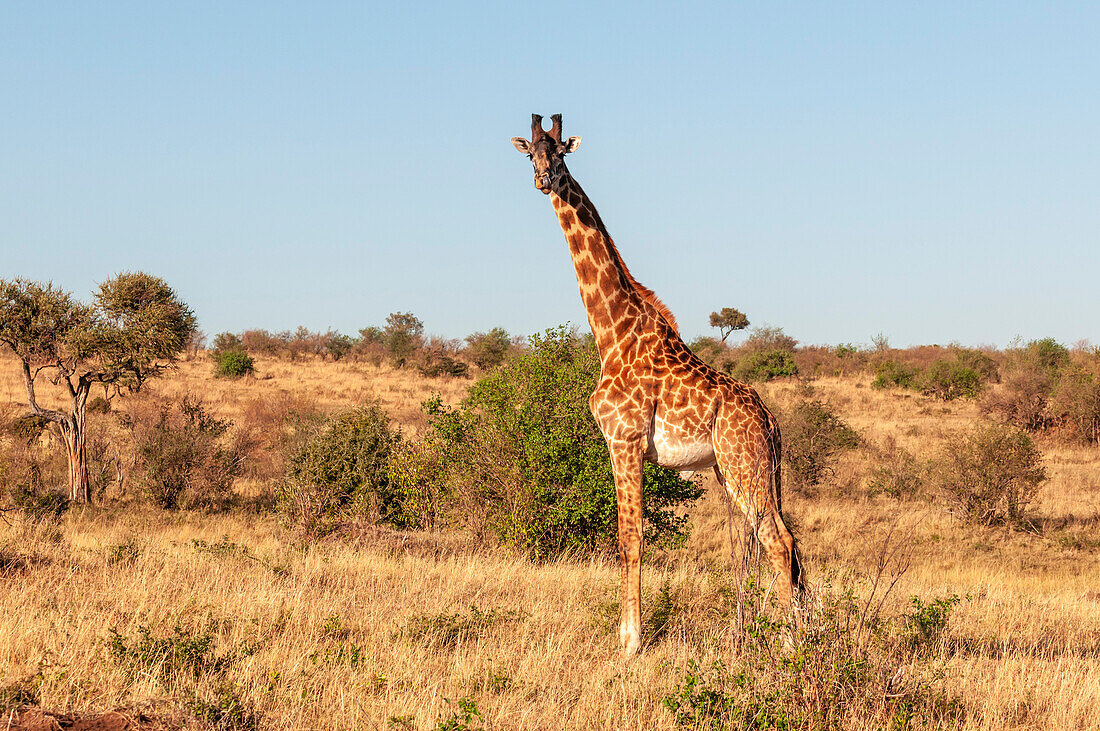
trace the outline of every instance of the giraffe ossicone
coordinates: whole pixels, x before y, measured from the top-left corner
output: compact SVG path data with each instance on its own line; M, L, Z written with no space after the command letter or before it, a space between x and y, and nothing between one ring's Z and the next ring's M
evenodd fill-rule
M531 140L512 138L513 146L532 160L536 188L549 196L570 250L584 307L601 359L601 376L590 398L590 408L608 444L616 486L619 552L621 561L621 610L620 637L626 656L634 655L641 647L640 590L640 563L642 552L642 460L687 473L712 467L721 485L746 516L782 582L783 593L793 602L802 587L802 573L794 541L781 516L780 475L781 440L778 424L753 388L711 368L691 352L679 335L675 319L663 303L631 275L594 206L565 165L564 156L577 150L581 137L562 138L561 114L554 114L550 131L542 129L542 116L532 115Z

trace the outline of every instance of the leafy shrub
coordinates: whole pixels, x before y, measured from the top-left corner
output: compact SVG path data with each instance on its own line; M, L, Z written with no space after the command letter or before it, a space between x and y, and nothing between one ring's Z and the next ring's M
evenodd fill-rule
M458 705L457 710L452 711L450 717L439 722L433 731L483 731L481 727L475 727L471 725L477 721L484 723L484 717L478 707L476 699L469 697L463 697L452 703L451 699L445 699L449 705Z
M186 396L175 405L134 405L130 422L133 433L136 473L146 495L157 505L167 510L181 507L215 509L227 506L232 498L231 488L253 446L246 434L229 435L230 421L217 419L207 411L202 401Z
M1070 363L1070 357L1068 349L1053 338L1046 338L1028 342L1026 349L1027 357L1043 369L1051 373L1055 373Z
M1071 363L1068 350L1052 338L1030 341L1026 346L1011 349L1005 353L1003 368L1003 386L987 395L982 404L982 412L995 414L1007 422L1027 431L1036 431L1051 425L1051 415L1047 410L1050 397L1061 371Z
M713 367L717 367L718 358L729 350L719 339L707 336L701 336L696 338L689 343L689 347L696 356Z
M214 635L208 632L197 633L186 631L178 623L169 635L157 637L147 626L139 626L136 638L125 637L114 628L110 628L107 643L108 656L125 669L132 679L142 676L154 678L167 688L185 690L186 705L195 717L216 728L231 731L253 731L259 727L260 715L241 699L235 686L222 680L214 698L209 700L200 697L195 690L205 678L223 679L228 669L245 656L255 651L258 646L246 646L239 651L218 652Z
M165 637L154 637L150 628L139 625L137 638L131 639L122 635L114 628L110 628L107 646L108 655L126 668L134 675L145 674L164 679L179 675L185 675L195 678L205 674L216 674L222 672L237 659L233 653L220 655L216 652L214 637L209 633L195 634L184 630L180 625L176 625L171 634Z
M956 361L962 366L976 372L983 383L1000 383L1000 376L997 362L986 353L980 350L955 347L953 349Z
M397 312L388 314L385 328L382 332L383 341L394 365L402 368L422 344L423 322L410 312Z
M605 440L589 410L588 397L596 386L600 370L599 359L592 341L562 327L531 338L531 351L512 359L473 385L459 408L447 409L437 398L426 405L431 423L426 440L438 453L454 519L480 534L491 533L537 557L548 557L569 549L604 549L614 545L617 534L616 491ZM673 511L699 498L702 488L680 478L676 472L647 464L644 469L643 504L647 541L680 541L687 531L687 522Z
M984 525L1005 524L1016 527L1028 527L1027 510L1047 478L1040 453L1026 433L1010 426L1000 425L978 425L970 432L946 441L939 459L933 465L934 484L951 511L967 522Z
M500 365L508 354L512 346L511 340L506 330L496 327L486 333L476 332L466 338L466 354L477 367L483 370L490 370Z
M837 358L855 358L860 354L860 350L854 343L841 343L836 346L834 352Z
M816 400L802 402L789 412L782 415L781 423L788 484L803 487L816 486L834 472L833 464L837 455L858 446L860 442L859 435L824 403Z
M875 389L883 389L895 387L902 388L915 388L919 370L907 364L888 359L880 363L876 369L876 376L870 386Z
M352 352L355 342L351 337L330 331L321 336L321 352L322 358L327 356L332 358L333 361L339 361Z
M392 521L400 512L400 504L392 489L389 470L391 453L401 439L400 431L391 428L388 417L379 405L375 403L344 411L316 426L288 461L287 475L276 494L278 509L288 523L298 526L308 537L318 537L334 531L340 521L356 517L367 517Z
M226 683L217 688L214 698L207 700L193 693L186 704L194 717L214 728L227 731L255 731L260 728L262 717L253 707L241 698L238 690L234 685Z
M444 509L445 486L440 478L443 471L439 453L423 442L401 441L394 445L389 462L388 477L394 501L400 505L400 509L393 512L390 520L397 528L410 529L434 529L441 520Z
M981 394L983 384L980 374L973 369L965 365L956 358L938 360L924 373L920 380L920 388L923 393L937 397L947 401L962 397L975 398Z
M960 598L956 593L950 596L935 598L927 602L923 601L919 596L911 596L910 600L913 610L904 618L905 624L904 643L919 651L922 650L926 652L942 637L952 610L959 604Z
M926 681L903 682L901 669L919 665L938 648L938 638L958 597L924 603L915 597L916 612L898 618L879 614L883 601L858 601L851 585L836 591L829 584L809 607L797 633L786 621L769 619L760 609L757 598L764 590L750 581L745 587L752 600L745 644L730 664L715 659L707 668L691 658L681 672L673 692L661 699L678 729L800 729L820 731L842 728L944 728L961 719L964 709Z
M738 363L734 371L735 378L746 381L768 381L773 379L797 375L798 370L791 352L787 350L769 350L752 352L743 357Z
M140 557L142 550L132 538L122 543L113 544L107 547L106 558L107 565L128 565L133 563Z
M244 346L242 339L234 333L228 332L223 332L216 335L213 342L213 353L216 355L227 351L242 350Z
M1094 443L1100 441L1100 373L1094 363L1092 368L1081 366L1067 367L1061 372L1053 389L1049 403L1049 409L1054 419L1065 426L1072 436L1083 442Z
M236 349L218 352L214 354L215 366L214 373L215 377L224 378L240 378L254 373L254 359L243 350Z

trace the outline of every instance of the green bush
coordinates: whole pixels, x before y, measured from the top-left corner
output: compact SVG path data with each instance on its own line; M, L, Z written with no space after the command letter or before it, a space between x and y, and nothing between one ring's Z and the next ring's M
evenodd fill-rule
M919 370L912 366L892 360L885 360L876 367L876 376L870 386L875 389L883 389L895 387L900 388L915 388Z
M398 521L402 511L399 496L393 489L390 478L390 456L401 440L400 430L391 428L388 417L378 404L367 404L338 414L317 425L289 458L287 474L276 493L277 507L285 521L300 528L308 537L318 537L330 533L344 520L363 517L393 522Z
M216 355L224 352L244 349L244 344L241 337L232 332L222 332L215 336L212 346L212 352Z
M606 443L589 410L588 397L596 386L600 370L599 357L591 340L561 327L531 338L529 353L513 358L474 385L461 405L451 411L437 398L426 405L431 420L427 441L439 453L453 517L478 533L490 533L536 557L549 557L570 549L604 549L615 545L617 533L616 491ZM681 540L687 531L686 519L673 512L697 499L703 490L672 471L647 464L644 469L643 506L647 540L661 542Z
M1070 365L1069 351L1052 338L1030 341L1026 346L1007 350L1004 357L1002 386L992 389L984 396L981 406L983 412L994 415L1006 422L1026 431L1038 431L1052 425L1059 415L1051 413L1048 406L1056 384L1059 380L1061 371Z
M998 364L991 356L980 350L957 347L953 348L955 359L960 365L976 372L983 383L1000 383L1000 378Z
M835 591L828 583L806 608L806 615L795 633L786 621L770 619L762 610L758 597L765 590L750 580L745 589L749 599L744 644L728 663L716 659L705 667L692 658L678 672L674 691L661 699L676 728L697 730L754 729L821 731L849 728L880 728L895 731L913 728L954 728L963 720L964 708L955 700L945 697L930 658L940 650L940 637L958 597L935 599L925 605L917 596L911 600L916 611L903 617L880 614L884 601L859 600L851 584ZM911 676L898 671L909 668Z
M1069 366L1061 372L1053 389L1049 403L1049 409L1053 418L1064 426L1072 437L1087 443L1097 443L1100 439L1100 368L1100 364L1092 363L1091 367L1081 366Z
M1041 368L1050 372L1055 373L1071 362L1068 349L1053 338L1046 338L1028 342L1026 349L1027 357L1032 360Z
M980 374L957 359L940 359L933 363L920 379L920 388L923 393L937 397L947 401L962 397L969 398L976 398L981 394L983 383Z
M856 447L860 444L860 436L822 401L804 401L788 412L781 414L783 448L786 465L787 484L799 487L813 487L834 473L835 458L841 453Z
M243 350L237 349L218 352L214 354L215 366L214 373L215 377L224 378L240 378L254 373L254 359Z
M507 356L512 347L511 339L505 329L497 327L486 333L476 332L467 337L465 353L476 366L483 370L490 370L500 365Z
M789 350L779 349L753 352L746 355L738 362L733 374L739 379L745 381L768 381L773 379L797 375L798 369L792 354Z
M939 457L932 465L933 482L950 510L966 522L984 525L1004 524L1019 528L1029 527L1028 510L1047 477L1040 452L1026 433L1010 426L978 424L971 432L960 435L946 441Z

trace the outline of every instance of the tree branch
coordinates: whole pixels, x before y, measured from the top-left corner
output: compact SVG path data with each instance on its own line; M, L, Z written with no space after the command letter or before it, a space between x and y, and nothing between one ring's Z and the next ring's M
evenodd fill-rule
M34 377L31 373L28 360L21 359L21 363L29 404L35 415L42 417L54 422L63 423L68 420L68 416L62 412L44 408L38 405L36 400L34 388Z

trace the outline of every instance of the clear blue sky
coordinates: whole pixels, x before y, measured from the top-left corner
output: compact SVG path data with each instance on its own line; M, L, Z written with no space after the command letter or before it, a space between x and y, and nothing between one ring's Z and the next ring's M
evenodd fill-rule
M96 283L121 270L143 270L166 278L193 307L207 333L258 327L357 330L397 310L416 312L430 332L456 338L497 325L523 335L566 321L585 323L567 250L548 200L533 188L530 163L509 145L511 135L528 136L530 113L564 113L565 134L585 138L569 166L596 204L634 274L670 304L687 337L708 333L707 313L731 305L808 343L866 342L881 331L896 345L955 341L1004 345L1015 336L1100 340L1100 17L1097 6L1047 3L403 3L5 2L0 10L0 274L50 280L86 298Z

